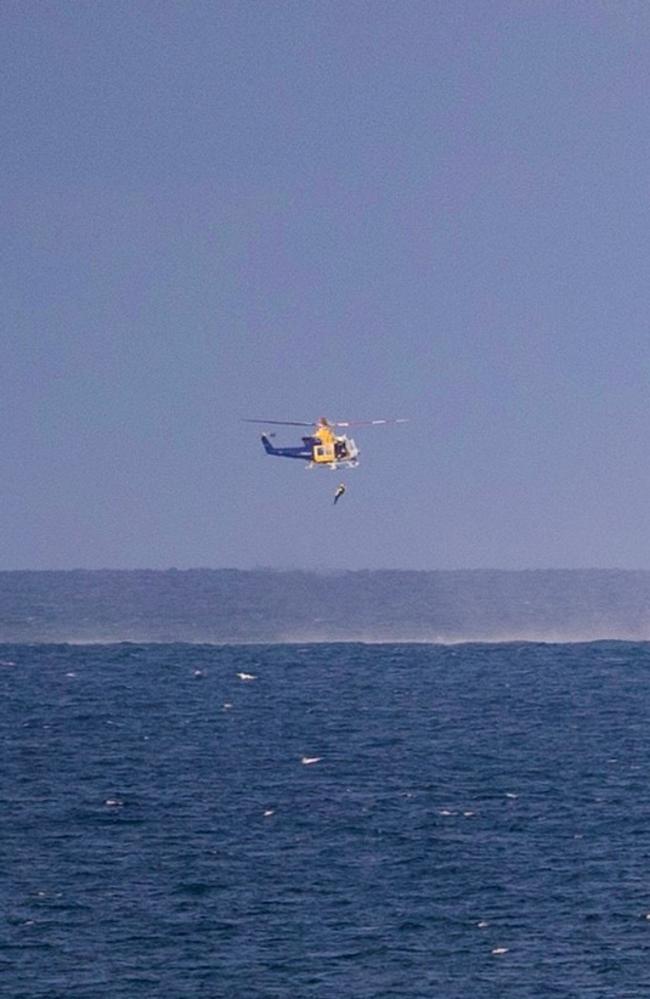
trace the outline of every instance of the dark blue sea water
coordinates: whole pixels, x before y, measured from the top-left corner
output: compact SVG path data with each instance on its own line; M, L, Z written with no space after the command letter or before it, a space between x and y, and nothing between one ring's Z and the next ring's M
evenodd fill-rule
M7 999L134 999L141 997L231 999L415 999L419 997L638 997L650 995L650 645L597 643L581 645L347 645L216 647L178 645L0 646L1 823L0 834L0 990Z

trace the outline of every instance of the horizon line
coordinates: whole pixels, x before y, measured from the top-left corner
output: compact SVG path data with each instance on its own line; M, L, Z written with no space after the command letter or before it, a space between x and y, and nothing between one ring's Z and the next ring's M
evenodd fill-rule
M198 565L182 567L173 566L161 567L139 566L135 567L111 566L35 567L0 568L0 574L23 573L129 573L134 572L167 573L216 572L258 573L296 573L326 575L338 575L360 573L530 573L538 572L571 573L650 573L650 567L596 566L527 566L515 567L481 566L432 567L428 568L398 567L342 567L264 566L241 567L237 566L206 566Z

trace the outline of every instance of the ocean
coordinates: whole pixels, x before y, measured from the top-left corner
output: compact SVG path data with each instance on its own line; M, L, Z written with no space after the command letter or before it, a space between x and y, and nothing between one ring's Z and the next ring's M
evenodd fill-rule
M5 999L183 999L457 999L642 997L650 994L650 644L601 642L586 644L346 644L217 646L180 644L0 645L1 826L0 860L3 925L0 940L0 990Z

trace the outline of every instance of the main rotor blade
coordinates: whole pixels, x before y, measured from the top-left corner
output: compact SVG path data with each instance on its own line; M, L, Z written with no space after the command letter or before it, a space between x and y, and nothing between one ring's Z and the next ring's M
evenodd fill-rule
M246 422L259 424L274 425L290 426L313 427L315 422L289 421L265 420L256 419L242 418L242 422Z
M335 421L334 426L345 427L363 425L372 425L395 424L410 422L408 421L410 420L402 418L403 419L383 419L359 421Z

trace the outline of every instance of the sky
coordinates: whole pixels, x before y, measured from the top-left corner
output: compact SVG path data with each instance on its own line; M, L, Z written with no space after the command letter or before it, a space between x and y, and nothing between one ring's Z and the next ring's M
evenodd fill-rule
M1 214L0 569L253 567L343 569L650 567L650 6L644 2L300 0L288 2L63 2L8 0L0 7ZM407 418L408 424L356 429L360 467L342 472L266 457L250 418L311 421L322 414L333 420ZM277 428L276 444L297 444L295 428ZM342 480L348 491L334 508L333 493Z

